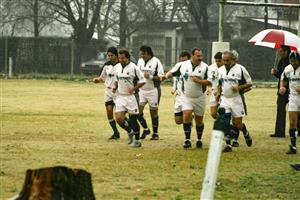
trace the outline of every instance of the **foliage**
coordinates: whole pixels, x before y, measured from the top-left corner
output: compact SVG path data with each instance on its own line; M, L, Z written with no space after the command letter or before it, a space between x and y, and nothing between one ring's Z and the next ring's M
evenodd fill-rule
M54 11L41 0L20 0L16 1L6 0L1 0L0 7L0 24L2 27L2 35L9 35L13 36L19 32L26 32L32 34L29 36L39 36L39 33L47 26L51 25L55 19Z

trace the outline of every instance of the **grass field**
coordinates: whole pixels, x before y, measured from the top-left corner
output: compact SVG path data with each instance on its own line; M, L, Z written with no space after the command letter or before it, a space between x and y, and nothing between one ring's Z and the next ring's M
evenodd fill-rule
M204 149L200 150L195 150L195 130L193 130L193 148L187 151L182 148L184 138L182 127L176 125L173 121L173 105L174 97L170 95L170 86L163 85L160 112L160 125L159 132L162 140L156 141L151 141L147 138L140 149L133 149L126 144L127 136L122 129L121 139L117 141L107 141L112 132L107 122L103 100L103 84L99 85L83 82L40 80L7 80L1 79L1 141L0 158L1 162L0 181L0 199L6 199L15 195L21 190L25 176L26 170L61 165L73 168L79 168L89 171L92 175L93 187L96 198L101 200L122 199L172 199L176 200L199 199L200 191L204 174L213 120L209 115L208 108L205 116ZM300 161L300 155L286 155L290 138L274 139L268 136L274 129L276 93L276 89L254 89L246 95L249 113L245 121L253 137L253 146L249 148L245 144L243 137L240 138L240 147L234 149L232 153L222 154L215 195L215 199L274 199L295 200L300 199L300 173L291 169L289 164ZM151 121L147 111L146 116L151 125Z

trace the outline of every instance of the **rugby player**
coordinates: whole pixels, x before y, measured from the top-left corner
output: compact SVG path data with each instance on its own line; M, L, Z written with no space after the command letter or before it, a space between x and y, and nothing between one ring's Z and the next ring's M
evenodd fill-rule
M139 90L139 108L140 114L138 115L138 119L140 123L144 129L141 139L145 139L150 133L146 120L143 113L145 105L148 103L152 122L152 126L153 132L151 140L159 140L158 130L159 122L158 110L161 93L160 82L160 77L164 74L164 70L162 65L159 59L154 56L152 49L148 46L140 46L140 58L138 61L137 66L142 72L146 82Z
M132 62L130 62L130 56L129 52L125 49L120 49L118 54L119 62L115 67L115 83L113 87L113 92L118 92L118 95L116 97L116 117L117 123L122 127L127 129L126 125L125 116L127 112L129 115L129 124L130 126L128 130L130 132L128 136L128 144L133 143L133 147L141 147L140 134L140 128L137 119L139 112L138 101L135 95L139 88L145 84L145 80L142 73L136 65ZM135 141L133 142L133 134L135 137Z

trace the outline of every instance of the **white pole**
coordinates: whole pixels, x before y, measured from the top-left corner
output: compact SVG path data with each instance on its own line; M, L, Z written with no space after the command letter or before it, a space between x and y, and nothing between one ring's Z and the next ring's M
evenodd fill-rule
M222 150L224 134L223 130L225 129L225 111L222 107L218 111L218 116L214 124L214 129L213 129L210 143L207 162L205 172L200 199L203 200L213 200L214 198L214 194L216 183L218 171L218 168L220 160Z
M13 58L9 57L9 70L8 75L10 79L12 76L12 66L13 62L12 64L12 59Z
M213 130L209 148L207 164L206 163L205 177L203 182L201 196L201 200L210 200L214 199L214 194L219 164L221 155L221 154L224 135L223 131Z

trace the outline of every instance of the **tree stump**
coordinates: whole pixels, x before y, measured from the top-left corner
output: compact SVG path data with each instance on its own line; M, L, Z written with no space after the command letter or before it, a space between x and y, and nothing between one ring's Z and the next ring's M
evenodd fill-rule
M25 179L23 187L17 198L14 200L95 200L91 180L91 174L83 170L77 169L71 169L66 167L60 166L53 167L31 170L27 170Z

